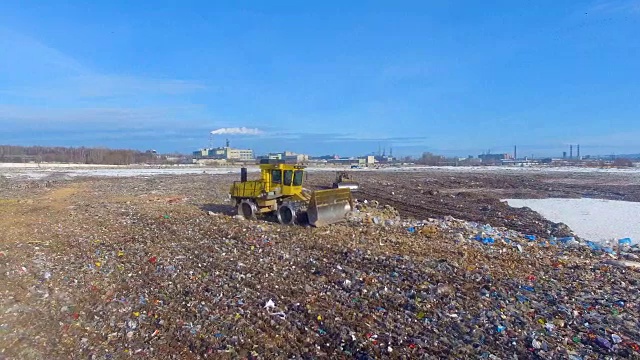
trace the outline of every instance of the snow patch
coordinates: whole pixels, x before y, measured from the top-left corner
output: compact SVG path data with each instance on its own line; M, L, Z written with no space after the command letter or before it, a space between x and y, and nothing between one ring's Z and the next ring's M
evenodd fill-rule
M505 200L510 206L518 208L528 207L537 212L547 219L553 222L561 222L567 224L577 235L583 239L599 242L614 240L630 237L635 244L640 240L640 203L634 202L584 198L577 199L547 198L549 199L509 199Z

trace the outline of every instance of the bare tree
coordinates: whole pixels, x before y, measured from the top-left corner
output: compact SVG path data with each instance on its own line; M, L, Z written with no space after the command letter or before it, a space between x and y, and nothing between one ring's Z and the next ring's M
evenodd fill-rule
M84 148L44 147L38 146L26 147L18 146L0 145L0 162L61 162L74 163L126 165L136 163L158 163L159 159L158 154L140 152L135 150L118 150L102 148Z

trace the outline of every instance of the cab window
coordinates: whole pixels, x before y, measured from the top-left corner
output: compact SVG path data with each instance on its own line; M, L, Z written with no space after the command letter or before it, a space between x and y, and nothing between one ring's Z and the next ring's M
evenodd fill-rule
M292 185L293 177L293 171L291 170L285 170L284 173L284 185L286 186L290 186Z
M272 170L271 174L272 178L272 183L282 184L282 172L279 170Z
M303 181L303 171L301 170L297 170L294 172L294 176L293 185L296 186L301 186Z

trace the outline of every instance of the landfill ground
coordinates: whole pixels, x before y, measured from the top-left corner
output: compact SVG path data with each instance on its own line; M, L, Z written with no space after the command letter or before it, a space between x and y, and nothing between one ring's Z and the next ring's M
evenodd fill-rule
M574 240L564 243L547 238L571 236L570 229L547 221L529 209L512 209L500 202L500 198L588 197L640 201L640 181L632 175L594 173L527 174L439 172L364 172L355 174L363 189L358 194L357 212L350 214L348 222L323 228L279 225L271 221L248 221L236 218L226 198L235 175L195 175L113 178L84 178L0 179L0 359L325 359L431 358L572 359L640 358L640 272L611 261L619 255L594 250ZM334 180L331 172L309 173L309 188L320 188ZM626 247L620 256L627 260L638 259L638 247Z

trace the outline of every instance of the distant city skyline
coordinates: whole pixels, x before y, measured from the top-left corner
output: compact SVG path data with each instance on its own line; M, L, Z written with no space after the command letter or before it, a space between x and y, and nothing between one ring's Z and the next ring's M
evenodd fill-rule
M100 146L187 153L208 145L210 132L217 129L258 129L249 133L238 130L219 134L213 139L221 145L228 136L233 146L250 148L259 153L289 149L300 153L359 155L377 151L379 145L394 148L394 156L419 155L424 152L454 156L476 156L486 150L510 153L515 143L523 155L558 156L571 144L582 144L583 154L602 155L640 152L640 37L640 12L637 0L580 0L564 2L541 0L534 3L458 1L446 2L402 1L393 3L374 1L328 1L317 3L282 1L255 3L157 0L150 9L149 2L90 1L29 1L7 0L0 2L0 48L10 50L0 53L0 144L63 146Z
M359 152L340 151L330 148L324 151L302 146L298 148L287 145L297 143L297 141L291 141L283 142L281 147L277 146L270 148L263 144L257 147L253 147L247 144L255 143L255 139L235 138L231 136L223 137L218 136L214 139L203 140L199 146L183 149L174 149L159 147L155 143L143 141L136 142L137 146L119 146L119 142L109 145L99 141L95 144L86 138L76 142L71 142L61 139L57 142L43 142L31 143L27 141L23 142L10 142L0 143L0 145L34 146L69 147L104 147L112 149L127 149L138 150L143 152L152 149L162 153L180 153L186 156L200 149L215 147L225 147L228 139L230 147L252 149L256 155L288 151L317 157L319 156L334 155L344 157L354 157L368 155L390 154L391 149L395 158L406 157L419 157L426 152L450 157L466 157L470 156L477 157L482 154L513 154L513 146L503 146L487 149L480 149L475 153L465 153L461 150L439 150L426 147L413 153L403 152L404 147L382 146L378 149L378 143L370 143L376 147ZM518 146L517 158L531 157L540 158L547 157L562 158L564 151L570 159L569 145L564 147L547 151L533 152L527 152L528 147ZM593 152L591 148L581 147L581 156L610 156L639 155L640 151L601 153ZM577 150L574 150L573 158L578 158ZM301 148L310 149L310 151L302 151ZM232 140L241 140L237 142Z
M586 153L579 143L574 145L573 153L571 153L571 145L567 145L566 149L556 154L546 154L524 153L520 152L520 148L518 148L517 154L514 154L514 147L512 146L510 151L495 151L492 149L487 149L479 153L475 154L460 155L456 154L448 154L429 151L424 151L414 154L405 154L397 155L392 146L388 147L380 147L379 149L356 154L343 154L335 152L323 153L309 153L287 148L285 149L274 149L263 152L255 152L256 156L284 152L292 152L298 154L304 154L315 157L331 156L348 157L354 157L370 155L381 156L393 156L394 158L407 157L420 157L422 154L430 152L436 155L465 158L469 156L476 158L480 155L487 154L507 154L515 158L521 159L528 158L549 158L547 157L558 158L577 159L587 157L601 157L630 155L635 156L640 156L640 151L636 152L624 153L618 154L614 153L608 154ZM201 149L208 148L217 148L226 146L229 139L225 137L225 142L221 144L211 142L206 146L201 147ZM236 146L230 146L234 148L241 148Z

